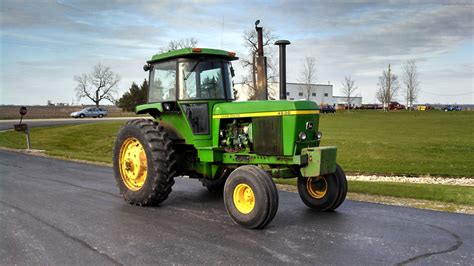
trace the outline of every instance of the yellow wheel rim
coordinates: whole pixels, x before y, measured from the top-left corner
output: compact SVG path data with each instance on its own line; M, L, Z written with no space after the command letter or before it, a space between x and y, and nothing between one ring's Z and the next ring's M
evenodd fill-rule
M328 188L327 182L325 178L321 176L317 176L319 177L310 177L307 179L306 186L307 190L311 197L318 199L322 198L326 195L327 191L327 186Z
M119 159L120 173L123 181L127 188L131 190L136 191L140 189L146 181L147 173L147 159L146 154L142 145L136 138L130 137L123 142L121 146Z
M235 188L233 192L233 198L234 204L238 211L244 214L248 214L249 213L254 209L255 203L255 197L253 191L249 185L245 184L238 184Z

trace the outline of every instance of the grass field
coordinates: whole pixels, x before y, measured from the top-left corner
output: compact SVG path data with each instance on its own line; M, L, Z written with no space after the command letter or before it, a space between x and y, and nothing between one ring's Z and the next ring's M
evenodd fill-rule
M363 112L341 113L334 115L322 115L320 125L323 136L322 145L334 145L338 147L338 161L348 173L371 173L405 175L414 175L463 176L474 177L474 112L400 112L386 113L369 111Z
M368 111L348 113L327 114L321 115L321 125L320 129L323 133L322 146L333 145L338 146L338 161L347 173L410 175L465 176L474 177L474 112L407 112L385 113ZM79 159L111 162L111 151L114 137L122 122L62 126L58 127L32 128L31 135L33 148L45 150L47 154ZM15 148L24 148L26 143L23 135L16 132L2 132L0 136L0 146Z

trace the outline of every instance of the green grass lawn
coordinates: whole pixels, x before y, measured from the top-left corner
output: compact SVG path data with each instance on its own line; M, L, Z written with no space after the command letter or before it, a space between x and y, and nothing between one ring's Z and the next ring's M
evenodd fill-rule
M36 149L45 150L46 154L68 158L112 163L112 154L113 142L119 129L125 122L103 122L101 123L59 126L32 128L30 133L31 137L31 143L32 149ZM19 133L12 131L0 133L0 146L12 148L25 148L26 144L24 133Z
M400 112L384 113L376 111L360 111L348 113L326 114L321 115L320 129L323 133L322 146L334 145L338 147L338 161L347 173L386 174L405 175L474 176L474 112ZM123 122L104 123L31 128L32 148L45 150L47 154L72 158L105 162L111 163L113 141L116 133ZM25 135L15 132L2 132L0 136L0 146L15 148L25 148Z
M321 116L320 129L323 133L322 145L334 145L338 147L338 162L348 173L371 173L405 175L467 176L474 177L474 112L396 112L386 113L374 111L360 111L348 113L326 114Z

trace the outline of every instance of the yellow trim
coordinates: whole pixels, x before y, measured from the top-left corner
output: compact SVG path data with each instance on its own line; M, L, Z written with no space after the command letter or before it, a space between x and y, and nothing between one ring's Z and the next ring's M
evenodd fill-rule
M294 110L290 111L283 111L261 112L249 113L229 114L213 115L213 119L230 118L253 117L262 117L275 116L296 115L314 114L318 114L321 112L318 110Z
M243 214L247 214L251 212L254 208L255 204L255 197L254 193L252 189L249 185L243 183L239 183L234 189L233 194L233 201L235 206L237 210Z

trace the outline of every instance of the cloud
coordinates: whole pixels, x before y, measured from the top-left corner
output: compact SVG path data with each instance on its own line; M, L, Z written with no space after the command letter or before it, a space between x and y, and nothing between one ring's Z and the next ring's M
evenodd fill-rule
M264 27L271 29L280 39L289 39L292 43L288 48L288 81L296 81L304 56L314 56L318 64L318 81L325 83L329 80L336 84L346 75L351 74L368 95L367 100L372 97L379 73L390 63L397 70L406 59L416 59L426 72L425 77L432 77L438 73L445 73L443 85L431 84L433 90L442 91L449 82L460 87L472 87L472 81L467 76L472 76L472 49L465 49L460 53L459 47L473 45L473 5L465 4L461 1L434 3L430 1L333 1L329 2L309 1L185 1L88 1L65 0L55 1L11 1L5 0L0 2L0 11L2 71L0 78L0 89L17 85L12 77L20 73L23 65L34 64L45 66L39 75L34 86L48 88L48 81L60 75L70 88L73 74L85 72L98 61L109 62L123 78L123 85L130 81L142 82L141 65L169 41L191 37L197 38L201 46L213 47L236 51L239 57L245 57L246 50L242 45L242 31L252 29L255 20L260 19ZM57 62L68 63L67 71L55 68ZM443 65L448 65L457 72L443 71ZM49 57L53 61L50 66L41 63L49 62ZM236 63L236 70L242 70ZM461 54L453 59L456 52ZM467 68L459 67L463 63Z

